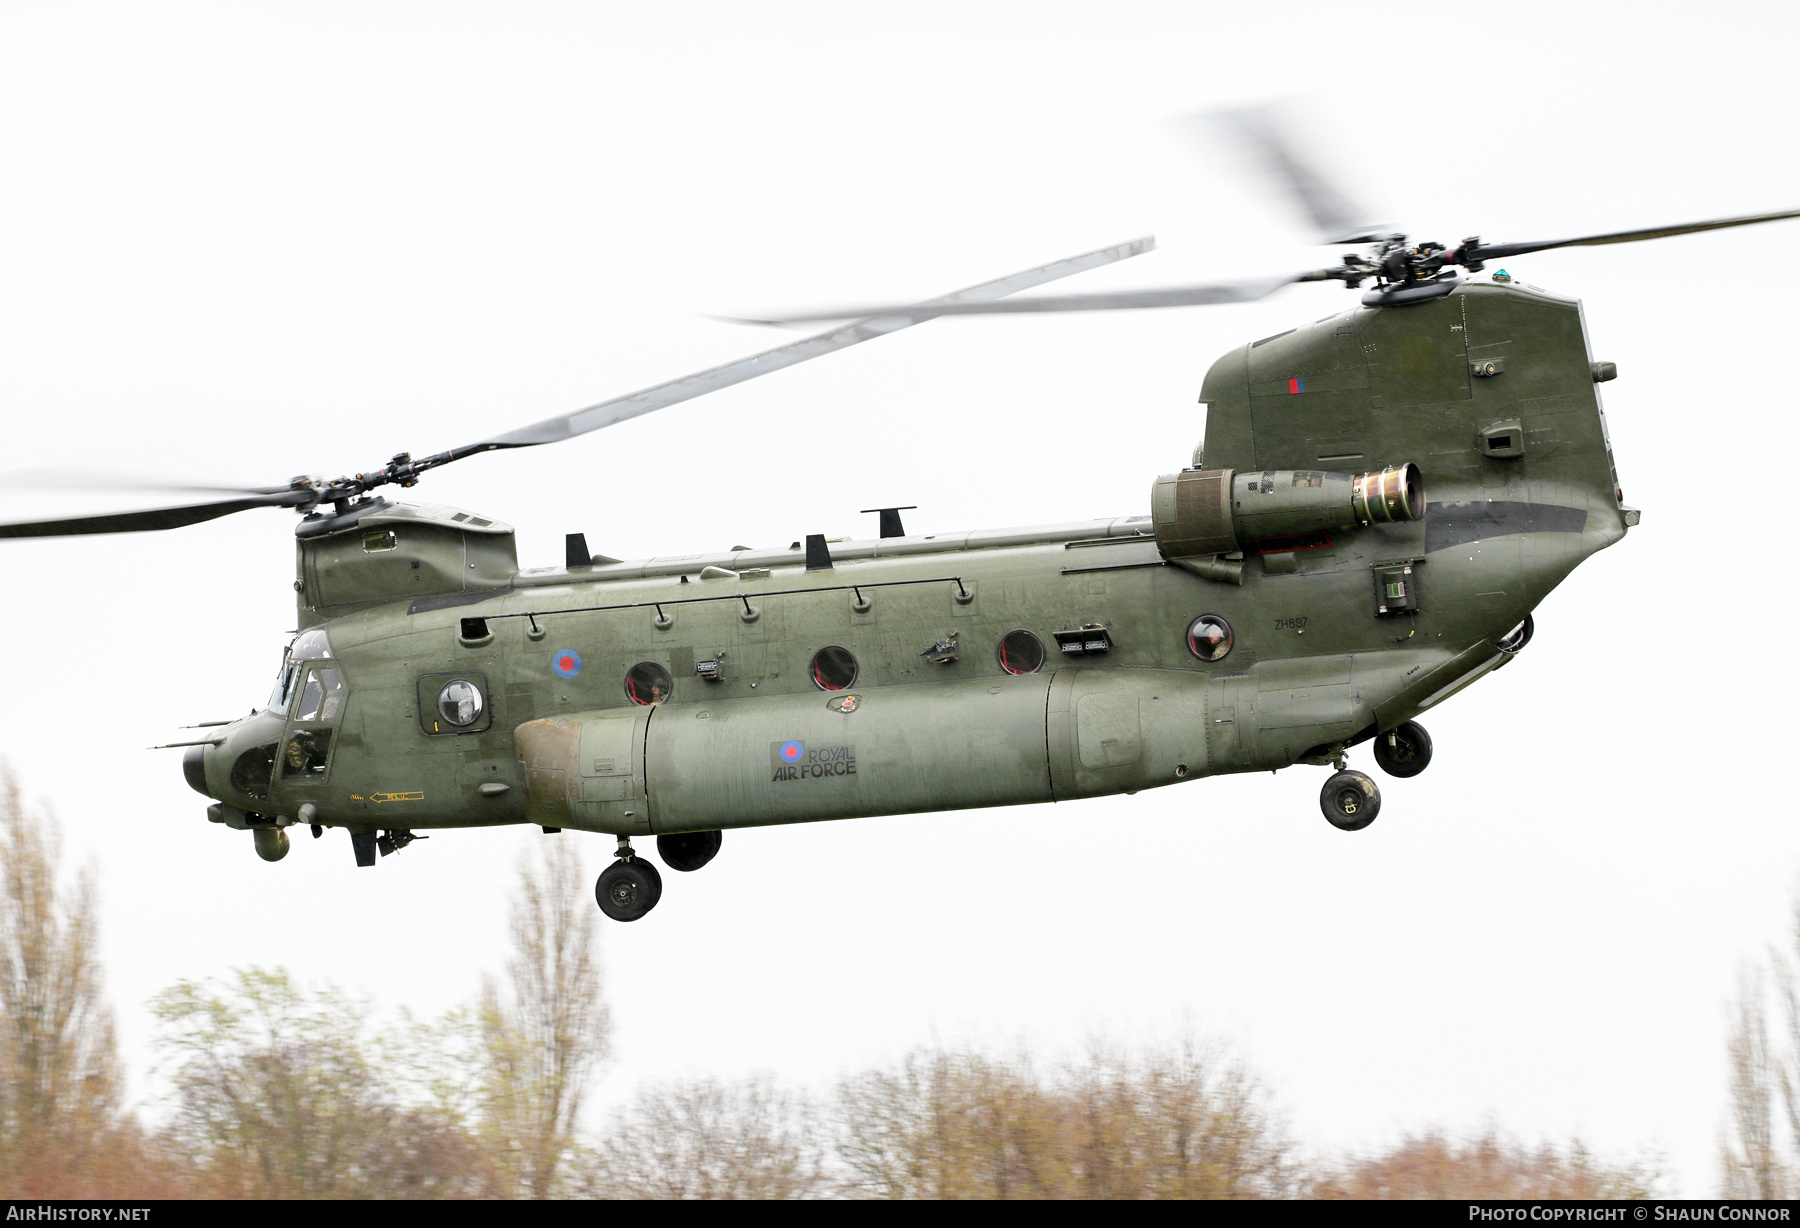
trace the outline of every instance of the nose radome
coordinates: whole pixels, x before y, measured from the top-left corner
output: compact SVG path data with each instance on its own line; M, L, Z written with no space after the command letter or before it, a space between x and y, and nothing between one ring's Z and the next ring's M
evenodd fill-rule
M206 745L197 745L188 748L183 757L183 772L187 782L196 792L208 797L213 796L207 785L205 770L205 753L210 748Z

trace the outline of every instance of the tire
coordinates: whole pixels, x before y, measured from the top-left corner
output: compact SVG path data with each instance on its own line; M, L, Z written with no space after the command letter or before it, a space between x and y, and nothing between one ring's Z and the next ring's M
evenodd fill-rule
M602 912L611 919L623 922L635 921L648 913L660 899L662 885L660 875L653 864L639 857L616 861L598 876L595 890L597 902Z
M1522 621L1504 636L1495 642L1498 649L1509 656L1516 654L1529 644L1534 634L1535 627L1533 617L1528 613Z
M1320 794L1321 809L1328 821L1339 830L1356 831L1368 827L1378 816L1381 801L1379 790L1373 779L1363 773L1350 770L1336 773L1328 779Z
M684 872L696 871L710 862L719 851L722 841L722 831L706 831L657 836L657 853L669 869Z
M1373 743L1374 756L1378 765L1386 774L1398 778L1410 778L1421 774L1431 761L1433 750L1431 738L1423 727L1412 721L1407 721L1385 734L1378 734Z

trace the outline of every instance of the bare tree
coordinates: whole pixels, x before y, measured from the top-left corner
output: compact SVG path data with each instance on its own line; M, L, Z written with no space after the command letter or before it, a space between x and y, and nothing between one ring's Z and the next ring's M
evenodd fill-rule
M611 1021L601 990L595 912L576 845L567 841L541 841L537 854L522 858L511 920L511 946L505 990L488 980L478 1017L486 1067L478 1098L482 1133L504 1193L545 1199L562 1190L586 1094L610 1051Z
M297 985L283 970L237 969L222 982L180 982L154 999L151 1010L162 1025L156 1044L173 1090L174 1112L166 1137L168 1147L184 1157L200 1190L213 1196L262 1198L437 1197L481 1194L487 1189L476 1141L460 1120L431 1103L408 1103L399 1093L386 1052L374 1045L369 1004L328 986L310 990ZM389 1028L382 1035L394 1053L423 1049L434 1040L429 1029Z
M826 1192L822 1142L813 1105L802 1096L782 1090L766 1075L734 1083L707 1078L649 1088L608 1118L607 1128L585 1164L580 1192L589 1197L661 1199L792 1199L818 1196Z
M1779 1199L1787 1196L1788 1173L1777 1134L1776 1099L1785 1098L1791 1114L1794 1102L1793 1089L1784 1069L1786 1063L1772 1044L1765 1005L1765 968L1751 966L1740 971L1736 993L1730 1007L1727 1046L1730 1110L1728 1133L1721 1147L1722 1194L1728 1198ZM1784 991L1791 986L1791 977L1783 975L1784 957L1772 951L1769 957ZM1792 1015L1791 993L1788 1012Z
M97 895L91 870L83 870L69 889L59 882L59 837L49 820L27 808L12 773L0 766L0 1186L9 1196L73 1196L93 1189L100 1157L116 1147L125 1124L121 1117L122 1076L111 1013L104 1000L97 931Z
M583 1100L607 1048L610 1021L600 997L593 922L577 858L571 850L522 864L505 993L490 980L477 1007L426 1025L407 1018L374 1026L371 1005L328 986L308 990L280 970L238 969L222 982L180 982L151 1003L161 1029L156 1043L174 1093L167 1142L191 1166L198 1188L214 1195L271 1198L549 1196L561 1190Z
M846 1171L846 1193L887 1198L1275 1198L1293 1192L1297 1176L1292 1144L1262 1085L1241 1065L1212 1047L1191 1039L1132 1052L1095 1044L1082 1060L1064 1063L1043 1076L1027 1055L1003 1060L964 1050L919 1050L892 1066L841 1080L837 1095L838 1156Z
M1074 1191L1079 1197L1184 1199L1273 1198L1291 1195L1299 1178L1293 1144L1263 1085L1247 1067L1216 1046L1188 1036L1134 1053L1105 1045L1092 1045L1085 1062L1071 1067L1063 1076L1063 1096L1074 1109Z
M1506 1199L1607 1200L1653 1198L1660 1178L1656 1162L1646 1159L1620 1163L1600 1162L1577 1139L1564 1148L1545 1143L1532 1148L1491 1127L1466 1139L1454 1139L1439 1128L1411 1135L1385 1152L1351 1159L1313 1182L1307 1193L1317 1199L1393 1200L1410 1199Z
M1736 989L1728 1010L1727 1050L1729 1115L1720 1150L1722 1192L1728 1197L1754 1199L1791 1198L1800 1187L1800 897L1791 908L1789 937L1784 946L1768 948L1762 959L1740 970ZM1771 992L1777 1008L1772 1013L1768 1005Z
M846 1192L877 1198L913 1199L1032 1197L1042 1191L1041 1167L1058 1131L1050 1120L1028 1058L1001 1061L968 1050L918 1049L889 1068L864 1071L841 1080L836 1091L838 1155L847 1170Z

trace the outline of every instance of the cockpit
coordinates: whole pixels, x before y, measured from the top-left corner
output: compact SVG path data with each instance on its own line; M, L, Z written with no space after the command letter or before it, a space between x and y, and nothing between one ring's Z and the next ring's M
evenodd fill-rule
M218 821L253 827L265 822L277 791L294 787L298 792L283 796L283 807L323 796L315 791L327 783L336 736L350 699L347 676L323 627L299 633L283 652L275 683L266 705L236 723L216 741L195 745L184 758L184 771L192 788L225 804L209 811Z
M314 628L300 634L285 652L268 709L288 716L288 729L275 767L284 781L323 780L328 768L334 726L345 700L345 684L341 670L335 662L329 640L323 628Z
M276 777L284 784L322 783L328 773L334 732L347 698L344 675L323 628L314 628L299 634L283 653L274 688L256 721L281 732L278 740L259 743L236 754L229 769L229 786L242 798L255 801L267 800ZM203 781L203 769L190 770L190 780L198 789Z

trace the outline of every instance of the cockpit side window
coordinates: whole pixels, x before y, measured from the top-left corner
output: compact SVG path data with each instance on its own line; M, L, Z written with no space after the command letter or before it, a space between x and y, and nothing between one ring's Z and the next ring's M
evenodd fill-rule
M286 711L293 700L300 680L300 671L304 662L319 659L333 659L333 653L324 628L313 628L299 635L284 654L275 685L266 710L281 712Z
M327 771L332 733L331 729L302 729L289 734L282 756L282 775L284 779L299 778L323 779Z
M314 665L307 669L304 685L300 687L291 719L294 724L308 727L291 728L281 754L280 771L284 779L323 780L328 770L333 730L326 726L338 719L344 702L345 687L339 670L335 667Z
M292 718L297 722L326 722L335 719L341 707L344 687L337 669L328 667L315 667L309 673Z
M317 670L308 679L299 696L293 716L293 720L316 720L322 697L322 690Z

